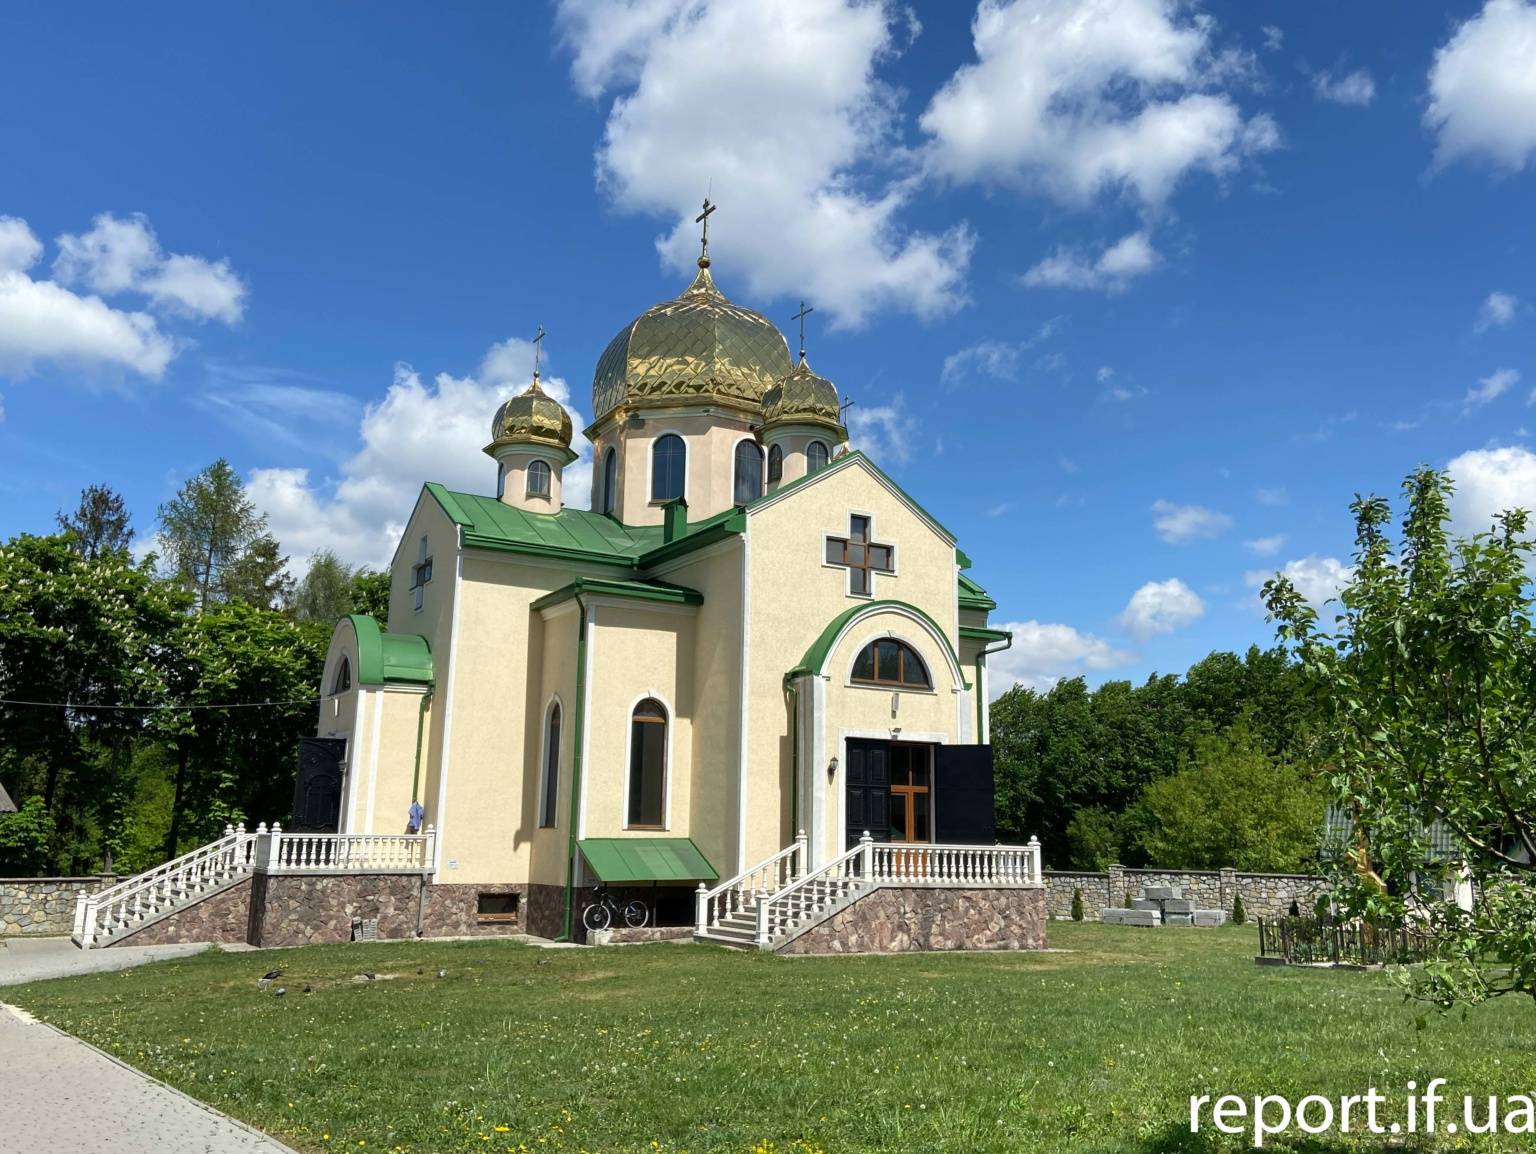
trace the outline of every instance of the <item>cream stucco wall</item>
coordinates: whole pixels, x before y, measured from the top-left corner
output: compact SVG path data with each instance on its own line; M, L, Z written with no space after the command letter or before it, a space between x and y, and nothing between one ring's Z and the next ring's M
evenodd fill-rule
M557 512L562 508L563 492L563 471L565 456L553 449L540 446L513 445L501 448L495 453L496 467L499 473L500 499L506 504L526 511L549 514ZM550 468L549 494L530 494L527 490L529 465L534 461L541 461Z
M752 424L744 414L728 408L647 409L625 421L610 420L594 431L594 463L593 510L601 509L602 463L606 448L616 446L619 452L619 495L614 514L628 525L654 525L662 522L662 505L651 501L651 452L655 441L671 432L683 438L687 451L684 494L691 520L701 520L724 511L733 504L734 452L739 441L752 439Z
M761 436L765 451L765 481L767 490L772 491L805 475L808 468L808 447L812 441L819 441L827 447L829 461L838 448L837 438L826 429L819 426L796 424L778 425ZM782 478L776 483L766 483L767 473L766 452L776 445L784 452Z

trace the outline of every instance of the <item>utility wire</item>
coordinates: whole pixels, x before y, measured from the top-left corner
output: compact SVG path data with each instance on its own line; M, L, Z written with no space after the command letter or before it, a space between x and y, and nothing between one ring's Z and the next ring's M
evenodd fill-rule
M0 706L26 706L50 708L62 708L70 710L121 711L148 711L205 710L294 706L319 704L321 697L284 701L242 702L221 704L96 705L65 702L49 702L0 698Z

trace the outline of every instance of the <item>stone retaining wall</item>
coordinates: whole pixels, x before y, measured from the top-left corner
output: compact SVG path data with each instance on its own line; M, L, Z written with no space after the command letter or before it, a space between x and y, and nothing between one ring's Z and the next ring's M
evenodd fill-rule
M1236 895L1241 894L1249 918L1285 916L1294 902L1302 913L1310 912L1317 896L1329 889L1326 879L1314 875L1249 873L1228 869L1197 871L1128 868L1114 864L1107 872L1045 871L1044 876L1048 914L1052 918L1070 918L1073 889L1081 890L1085 920L1098 921L1102 907L1123 907L1127 893L1134 898L1147 886L1175 886L1201 908L1220 909L1230 915Z
M136 946L193 943L241 943L247 940L250 912L252 877L241 877L231 886L190 905L183 907L140 929L108 943L108 948L125 945Z
M881 886L787 944L780 952L787 955L865 953L955 950L1017 950L1045 948L1046 891L1035 888L967 888Z
M69 877L0 879L0 936L53 935L68 935L72 932L76 898L81 893L95 893L114 884L120 879L113 875L96 875L87 877Z
M382 940L415 938L422 888L422 876L412 874L284 875L257 873L253 876L247 942L258 947L288 946L352 941L352 918L378 919L377 937Z
M516 884L442 884L428 885L426 907L421 933L426 937L465 936L502 936L523 933L527 912L527 886ZM480 894L518 895L518 910L508 921L482 922L477 912Z

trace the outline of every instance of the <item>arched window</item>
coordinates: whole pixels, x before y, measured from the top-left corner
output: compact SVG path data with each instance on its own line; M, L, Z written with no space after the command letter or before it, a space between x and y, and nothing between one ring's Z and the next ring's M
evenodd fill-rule
M498 499L502 498L505 493L506 467L505 464L498 465L497 486L497 495Z
M528 466L526 476L526 496L549 496L551 489L551 473L550 466L542 460L533 460Z
M760 449L751 441L743 440L738 443L735 451L734 468L734 495L733 500L735 504L744 504L762 495L762 457Z
M683 440L675 434L666 434L656 441L652 451L652 471L651 500L656 501L670 501L684 496L684 482L686 463L686 450Z
M830 457L829 450L826 444L818 440L812 440L807 447L807 473L815 473L827 465Z
M660 702L649 698L640 702L635 708L631 718L630 757L626 824L630 827L659 828L663 826L667 748L667 712Z
M546 724L539 821L540 827L553 827L557 825L561 728L561 709L559 701L551 702Z
M854 681L877 685L907 688L929 689L933 686L928 671L920 656L907 643L891 638L883 638L872 642L859 653L853 665L852 676Z
M783 452L781 446L776 444L770 448L768 456L768 483L776 483L782 480L783 470Z
M602 471L601 512L611 516L616 509L617 489L617 451L611 447L605 452Z
M332 695L339 695L351 689L351 675L350 660L344 656L336 670L331 691Z

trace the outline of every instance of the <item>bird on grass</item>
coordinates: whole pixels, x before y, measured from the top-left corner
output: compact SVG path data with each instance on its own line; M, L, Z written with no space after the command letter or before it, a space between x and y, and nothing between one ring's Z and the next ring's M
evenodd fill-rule
M285 987L278 987L274 992L274 997L282 997L286 995L287 991Z

